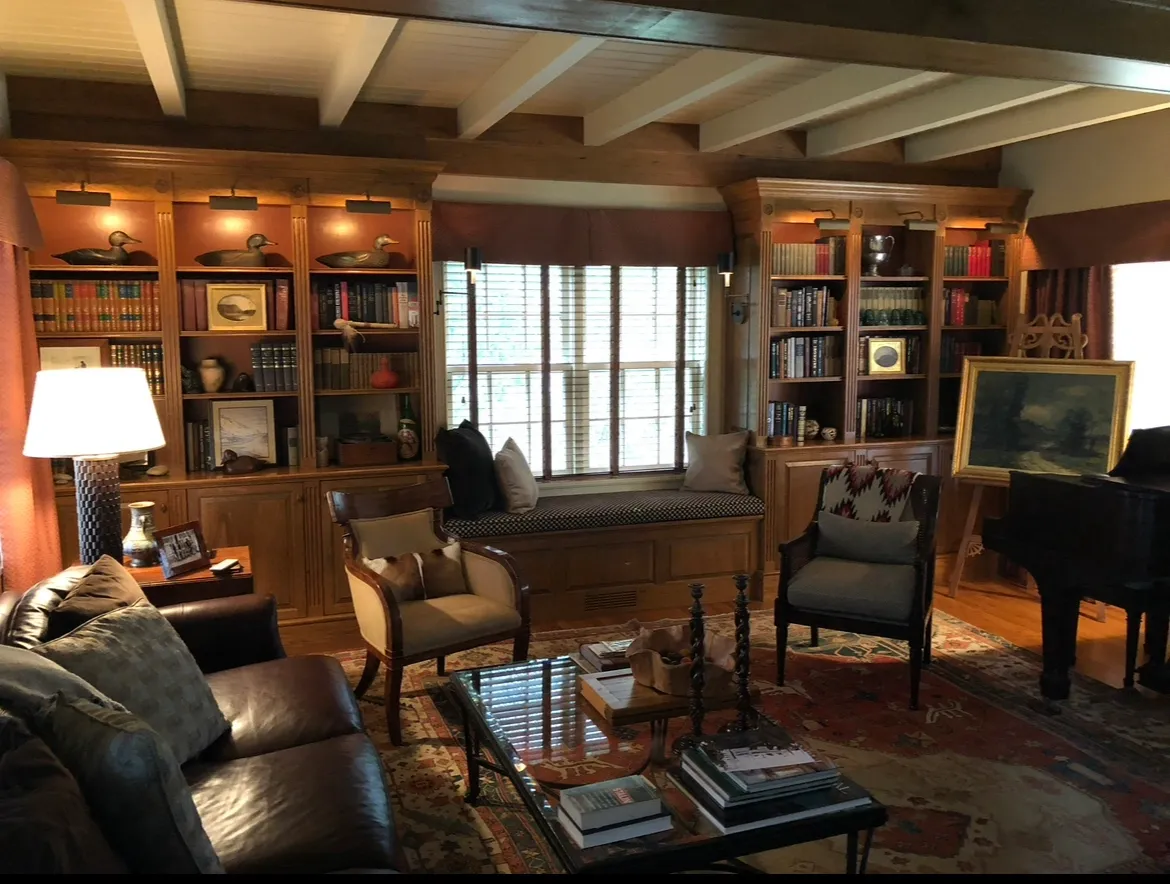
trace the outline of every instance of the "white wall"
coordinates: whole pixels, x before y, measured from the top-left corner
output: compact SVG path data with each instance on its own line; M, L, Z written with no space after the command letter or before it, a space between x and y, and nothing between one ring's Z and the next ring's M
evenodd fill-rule
M1004 148L1000 178L1001 186L1028 188L1034 191L1028 207L1030 217L1170 199L1170 110L1140 115L1015 144Z

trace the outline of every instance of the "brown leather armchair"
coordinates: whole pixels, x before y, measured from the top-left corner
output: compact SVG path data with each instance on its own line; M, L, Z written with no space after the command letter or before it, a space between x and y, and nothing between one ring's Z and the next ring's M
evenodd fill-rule
M447 479L441 478L409 487L361 492L328 492L327 497L333 521L343 528L344 560L360 631L367 648L366 663L355 692L360 699L373 681L382 662L386 663L385 706L391 742L401 745L400 699L403 670L408 665L436 658L439 675L445 674L444 659L448 654L509 639L513 640L513 661L527 658L530 631L528 587L519 580L512 558L501 550L461 540L462 557L469 593L414 601L399 601L378 574L363 564L361 560L427 552L454 541L441 529L441 513L452 501Z

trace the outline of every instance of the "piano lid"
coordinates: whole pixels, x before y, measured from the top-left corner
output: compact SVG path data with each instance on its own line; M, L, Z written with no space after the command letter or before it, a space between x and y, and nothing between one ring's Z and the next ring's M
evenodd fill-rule
M1132 484L1170 491L1170 426L1134 430L1120 459L1108 475L1123 479Z

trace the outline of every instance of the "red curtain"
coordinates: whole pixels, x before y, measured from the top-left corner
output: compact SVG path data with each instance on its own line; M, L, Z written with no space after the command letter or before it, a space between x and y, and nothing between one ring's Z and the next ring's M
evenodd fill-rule
M1059 314L1069 321L1074 314L1081 314L1083 331L1089 337L1085 358L1110 360L1112 336L1112 271L1109 265L1068 269L1034 270L1028 272L1027 318L1031 320L1038 316Z
M26 249L41 246L41 236L30 201L13 165L0 158L0 314L5 318L0 324L0 572L5 588L22 591L60 569L60 554L54 491L48 460L27 458L22 453L33 386L39 358L33 320Z

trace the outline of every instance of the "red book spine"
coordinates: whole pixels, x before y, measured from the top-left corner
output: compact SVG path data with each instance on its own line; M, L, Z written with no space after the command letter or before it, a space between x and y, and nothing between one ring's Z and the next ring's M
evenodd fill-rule
M340 285L340 292L341 318L345 320L349 320L349 309L348 288L347 283L343 281Z

